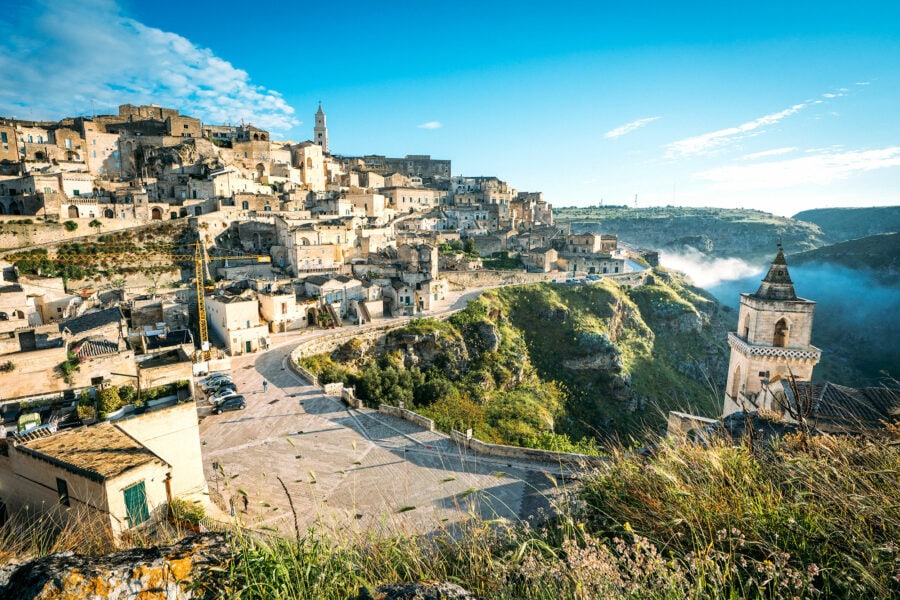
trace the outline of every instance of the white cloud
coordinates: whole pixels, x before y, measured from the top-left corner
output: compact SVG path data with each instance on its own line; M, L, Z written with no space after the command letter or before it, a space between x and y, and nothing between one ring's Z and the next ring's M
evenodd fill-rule
M711 182L715 191L734 191L782 188L805 184L827 184L848 178L859 173L885 168L900 167L900 146L892 146L880 149L859 151L827 151L791 159L764 162L748 165L733 165L711 169L695 174L695 179Z
M604 134L604 138L609 139L614 139L620 137L646 125L660 119L662 117L656 116L636 120L620 126L609 131Z
M666 158L675 158L701 154L709 154L724 147L744 138L758 135L764 132L764 127L776 124L785 118L794 114L806 107L808 103L800 103L779 112L766 115L740 125L688 138L671 143L666 146Z
M864 82L856 82L855 85L860 86L865 86L870 85L871 82L867 81L862 81Z
M786 154L798 150L798 147L783 147L744 155L742 158L746 160L754 160L765 157Z
M442 123L439 121L430 121L417 125L418 128L425 129L438 129L442 127Z
M179 109L182 113L213 123L248 121L260 127L283 132L301 124L279 92L252 83L247 72L218 57L209 49L199 47L180 35L147 26L124 15L113 0L88 0L77 3L49 1L21 7L17 15L7 15L0 24L4 30L18 32L0 40L0 112L28 119L34 109L42 112L34 118L57 118L88 113L93 109L108 112L123 103L158 104Z

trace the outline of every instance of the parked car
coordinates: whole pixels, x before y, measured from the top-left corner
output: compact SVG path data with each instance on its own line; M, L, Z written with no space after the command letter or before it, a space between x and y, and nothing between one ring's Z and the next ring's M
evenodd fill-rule
M207 395L211 395L221 390L229 387L236 388L236 384L230 380L221 380L214 385L209 387L205 391Z
M208 396L208 400L212 403L218 403L222 398L233 395L237 395L237 391L236 387L228 387L220 390L215 393Z
M240 395L234 395L226 398L216 405L212 412L215 414L221 414L222 412L236 410L241 410L245 409L246 404L244 396Z
M213 388L225 382L231 382L232 380L230 375L224 375L205 381L201 380L200 384L201 388L205 391L211 388Z
M217 379L224 377L230 377L230 374L222 372L216 372L205 377L197 381L199 384L204 385L208 384Z

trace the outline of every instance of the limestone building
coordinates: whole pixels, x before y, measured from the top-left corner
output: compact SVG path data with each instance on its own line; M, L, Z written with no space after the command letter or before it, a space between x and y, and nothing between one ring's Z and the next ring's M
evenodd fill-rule
M729 332L728 337L731 354L724 403L723 417L738 411L750 411L762 408L768 386L792 376L799 381L809 381L822 353L810 343L815 302L797 297L781 247L756 294L741 294L737 332Z

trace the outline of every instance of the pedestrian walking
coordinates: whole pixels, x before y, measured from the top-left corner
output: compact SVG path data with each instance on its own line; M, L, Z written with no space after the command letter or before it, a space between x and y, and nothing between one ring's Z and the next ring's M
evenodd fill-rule
M263 382L263 388L264 394L267 390L268 386L268 383L265 379Z
M248 498L246 494L243 495L243 501L244 511L245 513L248 511L249 501L248 503Z

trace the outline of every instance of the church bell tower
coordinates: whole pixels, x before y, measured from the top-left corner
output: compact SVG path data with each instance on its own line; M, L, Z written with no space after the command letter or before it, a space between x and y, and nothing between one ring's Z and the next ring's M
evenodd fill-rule
M328 134L326 124L326 116L322 109L321 102L319 104L318 110L315 115L314 138L315 143L322 147L323 153L329 153Z
M799 381L809 381L822 352L810 344L815 302L797 297L780 244L778 252L767 274L755 294L741 293L737 332L728 333L728 341L731 351L725 395L723 417L741 410L753 411L762 408L772 408L763 404L769 396L766 392L768 385L780 379L786 379L792 375Z

